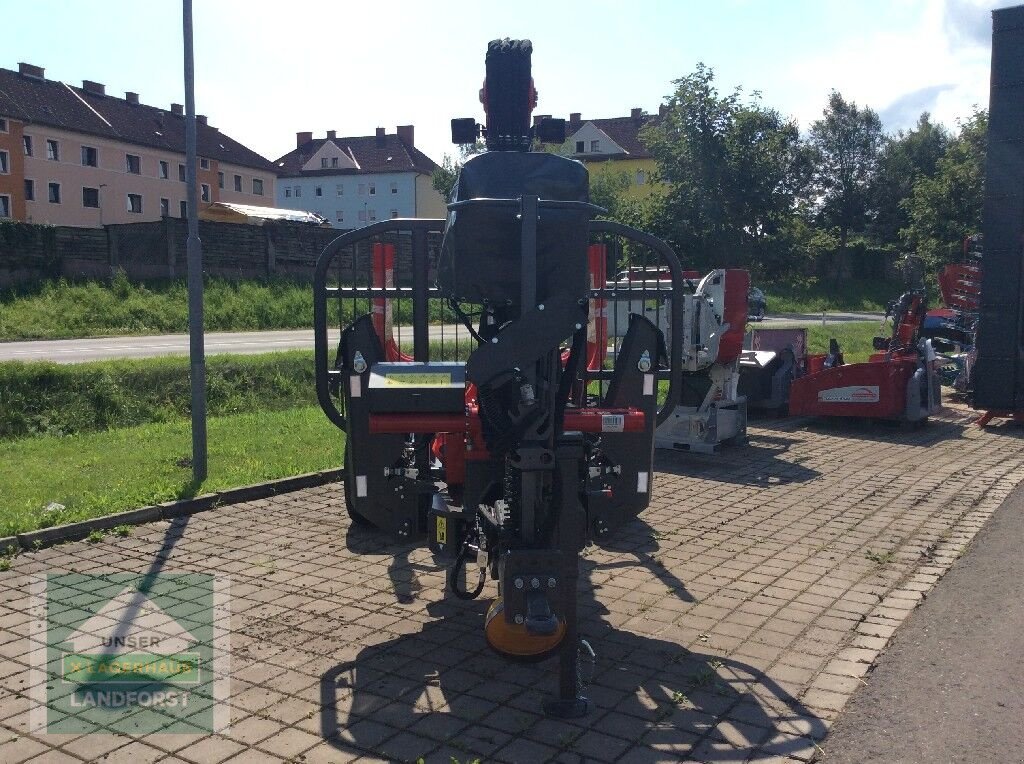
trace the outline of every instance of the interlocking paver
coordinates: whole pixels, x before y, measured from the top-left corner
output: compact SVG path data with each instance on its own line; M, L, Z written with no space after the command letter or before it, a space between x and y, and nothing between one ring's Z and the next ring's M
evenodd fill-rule
M573 722L546 721L538 711L542 698L554 685L554 666L511 666L487 652L480 629L486 602L462 603L445 599L443 572L435 568L428 553L349 525L338 486L326 486L140 527L130 538L68 544L20 556L0 579L0 761L60 755L115 760L347 761L396 760L580 761L639 762L694 760L810 761L832 722L900 623L932 588L1024 473L1024 438L1009 428L970 428L965 409L956 407L917 430L847 424L831 428L793 419L752 425L750 446L709 455L658 453L655 496L649 509L604 546L587 548L581 564L581 631L600 654L588 690L595 706L589 718ZM49 736L29 731L30 664L28 575L51 571L143 572L155 563L170 572L203 571L232 579L232 727L222 736L155 735L136 741Z

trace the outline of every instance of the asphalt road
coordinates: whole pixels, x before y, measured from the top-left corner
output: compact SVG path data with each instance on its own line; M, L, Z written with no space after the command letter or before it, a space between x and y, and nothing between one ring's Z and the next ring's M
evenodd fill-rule
M859 764L870 762L909 764L1024 762L1024 580L1021 576L1021 549L1024 538L1024 484L1016 489L978 534L966 553L903 625L864 685L852 699L824 742L821 760L827 764Z
M188 354L189 339L187 334L93 338L66 340L29 341L0 343L0 361L53 361L59 363L77 363L113 359L143 358ZM205 337L206 354L251 354L294 349L313 349L313 329L252 332L225 332L207 333ZM763 325L767 327L780 324L817 323L822 319L818 314L783 314L767 317ZM828 322L879 321L882 315L866 313L828 313ZM442 326L430 326L431 340L440 339ZM445 337L451 337L455 326L445 326ZM464 328L459 327L461 337L469 337ZM332 336L332 345L336 343L337 333ZM407 339L403 329L402 341Z

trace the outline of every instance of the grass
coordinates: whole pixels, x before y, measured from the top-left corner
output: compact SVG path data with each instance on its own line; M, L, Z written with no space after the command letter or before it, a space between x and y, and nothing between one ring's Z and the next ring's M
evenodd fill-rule
M315 406L278 411L264 411L215 417L209 420L209 478L200 485L193 485L188 462L191 446L188 421L165 422L66 437L44 436L0 443L0 537L139 507L156 503L308 472L339 467L343 463L344 437ZM65 507L48 512L43 508L54 502Z
M769 315L783 313L819 313L823 311L884 312L886 304L897 297L904 291L900 283L875 280L849 280L842 282L837 289L816 280L804 284L780 283L756 283L766 294Z
M186 283L182 280L134 284L120 273L111 283L95 281L73 282L63 280L43 282L30 288L0 292L0 341L185 333L188 329ZM310 328L313 324L313 293L311 284L292 280L234 281L209 277L204 284L204 321L206 331L249 331ZM430 300L431 321L456 321L450 311L444 308L441 300ZM411 300L395 300L395 320L408 323L411 318ZM342 309L347 317L369 312L368 300L356 306L346 299ZM332 300L330 304L332 317L338 317L338 306Z
M43 434L69 435L186 418L190 410L189 364L186 356L159 359L125 360L65 365L43 362L0 362L0 440ZM312 354L305 350L247 356L234 355L212 356L207 360L208 413L213 416L255 411L271 411L316 403Z
M828 353L830 338L836 338L843 353L845 362L852 363L866 362L874 351L872 347L872 337L883 334L888 337L891 332L891 324L887 324L885 329L881 330L878 322L838 322L822 327L820 322L808 325L808 352L813 353Z

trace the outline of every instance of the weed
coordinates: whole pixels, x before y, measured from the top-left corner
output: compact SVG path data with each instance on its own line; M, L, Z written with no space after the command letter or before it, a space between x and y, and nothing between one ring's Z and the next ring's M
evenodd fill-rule
M104 536L104 532L99 529L94 529L88 534L87 541L89 543L97 543L103 540Z
M126 525L122 524L114 527L113 532L116 536L121 537L126 537L130 536L132 532L132 528L130 525Z
M8 556L3 556L5 557L0 557L0 572L5 572L10 570L12 565L12 558Z
M676 706L690 705L690 701L687 695L681 691L673 691L672 697L672 701Z
M895 556L895 552L891 550L886 552L876 552L869 549L865 554L866 559L875 563L878 565L885 565L892 561Z

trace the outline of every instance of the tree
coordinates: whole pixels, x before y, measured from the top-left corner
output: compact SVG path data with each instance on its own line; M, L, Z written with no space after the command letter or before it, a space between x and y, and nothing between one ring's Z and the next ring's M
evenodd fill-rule
M868 107L860 108L853 102L847 102L837 91L832 91L822 119L814 122L810 128L809 142L814 154L814 171L811 184L812 199L820 223L838 230L839 247L836 254L835 275L837 282L842 274L850 233L863 231L867 223L871 189L876 175L882 138L881 123L877 113Z
M432 173L432 187L439 192L445 200L449 199L458 177L459 172L466 160L475 155L483 152L485 148L484 142L478 139L474 144L459 145L459 158L454 158L448 154L444 155L441 166Z
M928 112L923 112L913 130L899 132L895 135L885 139L879 157L878 168L871 194L872 219L870 229L873 239L882 246L897 247L902 243L900 231L908 227L910 219L905 200L910 198L915 183L922 178L934 177L940 159L945 152L951 139L949 131L941 125L933 123Z
M923 258L933 269L957 258L964 237L981 231L985 165L987 142L987 111L977 109L966 122L961 123L959 133L950 143L936 165L936 171L932 177L921 177L914 183L912 193L903 204L910 220L903 234L905 244Z
M787 220L794 214L796 195L803 185L807 164L796 124L786 120L776 111L762 106L756 93L745 101L739 88L722 97L715 86L713 70L700 63L695 72L674 82L676 90L668 100L666 113L643 131L642 136L657 161L660 179L670 187L659 202L654 225L689 262L705 268L744 264L756 270L777 269L786 258L784 252L790 245Z

